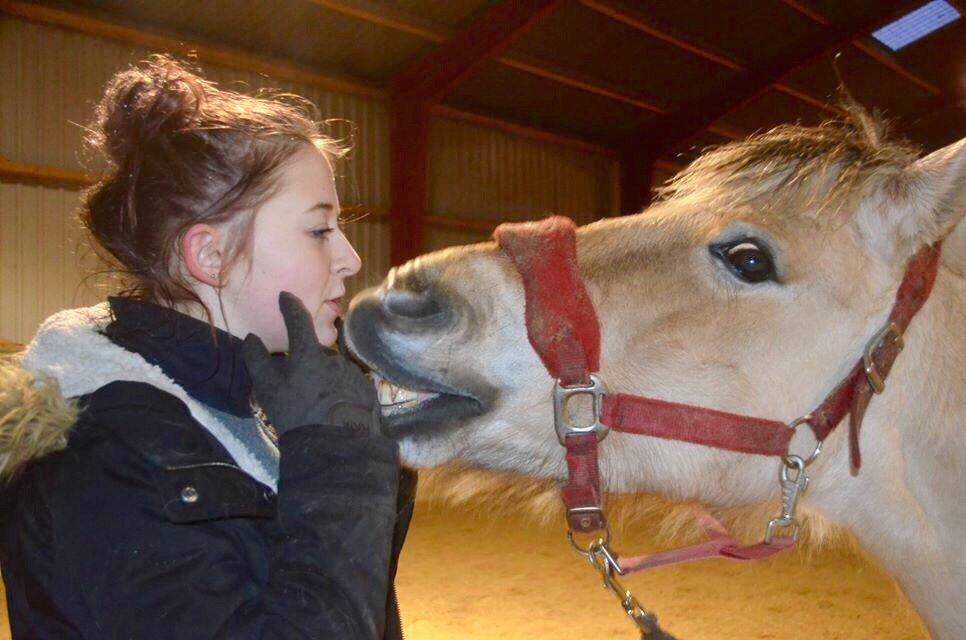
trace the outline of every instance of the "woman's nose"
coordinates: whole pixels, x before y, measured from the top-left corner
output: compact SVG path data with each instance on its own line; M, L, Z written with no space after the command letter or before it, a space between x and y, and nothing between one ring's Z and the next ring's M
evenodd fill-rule
M343 277L348 277L354 275L360 271L361 267L361 259L349 241L341 232L338 237L341 241L337 247L334 263L335 267L333 270Z

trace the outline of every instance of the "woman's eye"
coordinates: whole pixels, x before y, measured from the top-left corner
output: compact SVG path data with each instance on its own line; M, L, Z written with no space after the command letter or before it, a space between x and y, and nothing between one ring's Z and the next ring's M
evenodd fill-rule
M310 233L311 236L316 239L323 239L334 230L331 228L319 228L317 229L313 229Z
M729 270L741 279L749 283L759 283L768 280L776 281L777 277L773 260L768 251L752 241L744 240L742 241L710 246L711 253L722 260Z

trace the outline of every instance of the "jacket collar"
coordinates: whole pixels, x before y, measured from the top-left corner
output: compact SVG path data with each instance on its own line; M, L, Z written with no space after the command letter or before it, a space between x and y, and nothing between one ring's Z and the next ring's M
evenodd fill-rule
M276 484L270 473L233 433L216 419L208 407L194 398L162 371L160 367L147 362L140 354L128 350L114 343L103 334L104 328L113 320L107 303L92 307L62 311L48 318L42 325L37 335L24 352L22 363L24 368L36 376L57 382L56 390L66 398L74 398L87 395L112 382L118 381L145 382L181 400L187 407L192 417L204 427L226 450L239 467L258 481L274 489Z
M242 340L220 329L215 329L206 323L166 307L130 298L110 297L109 304L114 320L102 330L111 341L129 351L139 354L149 363L157 366L192 397L215 409L242 417L251 417L249 399L251 391L251 381L242 356Z

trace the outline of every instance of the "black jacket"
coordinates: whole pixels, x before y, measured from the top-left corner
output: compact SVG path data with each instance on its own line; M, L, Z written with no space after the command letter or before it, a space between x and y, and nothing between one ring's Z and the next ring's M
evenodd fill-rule
M0 556L13 638L234 638L402 638L391 583L414 503L415 474L400 473L395 443L385 439L346 433L328 426L304 426L279 438L280 461L277 493L240 469L223 445L195 420L182 400L145 382L115 381L79 398L81 413L67 433L66 447L35 458L18 471L0 493ZM115 322L99 330L159 367L192 396L221 410L239 410L249 386L236 357L237 342L219 333L218 347L198 335L195 321L164 324L164 331L146 330L144 319L154 321L159 308L114 301ZM217 366L201 375L183 363L208 348L217 351Z

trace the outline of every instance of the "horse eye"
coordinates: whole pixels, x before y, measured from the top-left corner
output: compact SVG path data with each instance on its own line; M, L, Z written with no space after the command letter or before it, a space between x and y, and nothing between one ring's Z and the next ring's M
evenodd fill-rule
M771 256L767 250L748 240L710 246L711 253L722 260L732 273L748 283L759 283L768 280L777 281L774 264Z

